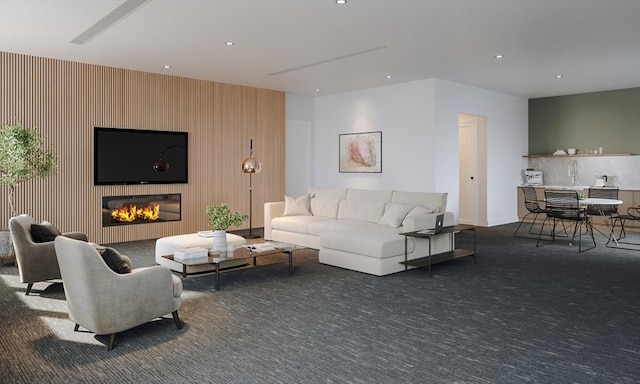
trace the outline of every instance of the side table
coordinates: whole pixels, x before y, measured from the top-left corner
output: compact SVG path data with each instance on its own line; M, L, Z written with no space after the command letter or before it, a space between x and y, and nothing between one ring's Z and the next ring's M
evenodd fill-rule
M443 227L441 231L436 234L429 230L416 231L401 233L405 238L405 260L400 263L405 265L405 271L409 266L422 267L428 266L429 274L432 277L431 264L451 260L463 257L473 256L475 265L477 262L477 250L476 227L472 225L459 224L453 226ZM423 238L429 240L429 254L423 257L408 260L407 244L409 237L418 238ZM473 250L467 249L454 249L454 235L463 231L473 231ZM441 234L449 234L450 244L450 251L432 254L431 245L432 237Z

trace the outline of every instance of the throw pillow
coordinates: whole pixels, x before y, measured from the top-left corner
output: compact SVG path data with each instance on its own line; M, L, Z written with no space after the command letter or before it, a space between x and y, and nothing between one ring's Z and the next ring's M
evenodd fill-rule
M96 249L101 255L103 259L107 265L110 269L117 273L122 274L130 273L132 268L131 262L129 258L121 254L116 250L110 247L106 247L95 244L93 244Z
M54 241L57 236L61 234L61 233L56 227L45 221L40 224L31 224L31 235L34 242L37 243L49 242Z
M314 216L319 216L333 218L333 219L337 218L338 211L340 199L316 198L312 198L310 201L311 211Z
M417 206L411 210L406 216L405 219L410 217L419 215L426 214L434 213L434 210L430 208L426 208L421 206ZM404 219L403 221L403 226L404 224Z
M404 219L411 210L415 208L414 205L394 203L388 203L386 205L384 214L382 218L380 219L379 224L387 225L393 228L397 228L400 227Z
M285 208L283 216L302 216L311 215L309 204L309 195L307 194L296 199L288 196L284 196L285 200Z

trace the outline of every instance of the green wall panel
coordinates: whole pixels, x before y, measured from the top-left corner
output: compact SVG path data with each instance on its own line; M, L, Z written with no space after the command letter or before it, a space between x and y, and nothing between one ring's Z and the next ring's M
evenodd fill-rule
M625 89L572 95L533 99L529 99L529 154L551 154L558 149L576 148L580 152L585 150L602 147L605 154L635 153L640 155L640 88Z

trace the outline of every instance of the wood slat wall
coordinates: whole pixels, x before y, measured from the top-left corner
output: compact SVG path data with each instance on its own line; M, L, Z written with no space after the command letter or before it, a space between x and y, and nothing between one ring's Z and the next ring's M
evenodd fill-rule
M249 142L253 139L254 156L263 163L263 172L253 176L253 227L263 227L263 204L267 201L282 201L284 192L285 114L285 96L283 92L86 64L0 52L0 122L22 122L25 126L37 129L45 138L46 145L52 148L58 157L58 172L50 178L30 180L17 188L16 210L20 213L28 213L37 220L48 220L63 231L79 230L87 233L91 241L105 243L149 239L207 229L206 205L225 202L233 209L249 213L249 175L241 173L241 163L249 154ZM189 132L189 184L110 186L93 186L93 126ZM178 222L155 223L102 228L101 207L103 196L148 194L182 193L182 220ZM0 227L7 227L10 216L6 187L0 190ZM248 222L240 228L250 227Z

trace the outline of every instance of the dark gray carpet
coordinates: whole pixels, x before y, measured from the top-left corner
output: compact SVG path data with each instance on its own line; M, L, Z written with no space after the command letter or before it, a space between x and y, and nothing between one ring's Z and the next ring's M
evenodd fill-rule
M19 283L15 266L0 267L1 334L0 383L122 382L139 383L604 383L640 383L640 252L604 248L602 236L596 249L578 254L576 246L570 247L563 241L537 249L533 240L512 238L515 225L478 229L478 265L470 257L435 266L432 279L424 269L382 277L377 277L318 264L316 250L298 252L295 257L296 273L289 278L285 255L259 259L263 266L222 274L222 291L212 290L212 275L184 279L183 304L179 311L185 327L178 332L169 316L117 335L115 349L106 351L107 338L87 332L73 332L73 323L68 320L62 284L37 283L31 296L24 296L25 285ZM153 265L153 240L114 245L132 257L135 266Z

